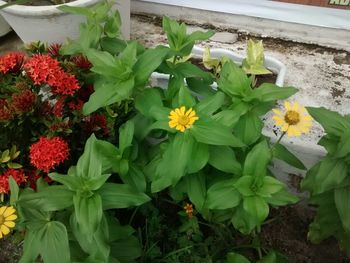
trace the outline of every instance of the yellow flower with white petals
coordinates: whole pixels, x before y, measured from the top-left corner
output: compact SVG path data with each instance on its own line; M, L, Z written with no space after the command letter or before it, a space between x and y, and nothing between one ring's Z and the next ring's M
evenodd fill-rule
M0 239L9 234L10 233L10 229L15 227L15 222L13 222L17 219L17 215L15 214L16 210L11 206L10 207L6 206L1 206L0 209Z
M285 110L284 112L277 109L271 110L276 114L272 117L275 122L277 126L280 126L282 131L287 133L288 136L299 136L304 133L307 134L312 126L312 117L308 113L306 109L297 102L292 104L286 101L284 104Z
M199 119L196 115L196 112L191 108L186 111L186 110L185 106L182 106L171 111L168 118L170 119L169 123L168 123L170 128L174 128L179 131L183 132L194 124L195 121Z

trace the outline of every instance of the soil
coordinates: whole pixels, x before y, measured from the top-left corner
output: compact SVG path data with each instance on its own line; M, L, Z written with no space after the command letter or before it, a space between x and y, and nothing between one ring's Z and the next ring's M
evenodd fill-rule
M314 212L304 205L299 204L294 206L281 208L272 210L270 216L271 222L262 227L261 238L262 246L265 247L272 248L286 255L292 263L336 263L349 262L345 254L341 250L336 240L332 238L328 239L317 245L311 243L307 241L307 237L308 227L314 216Z

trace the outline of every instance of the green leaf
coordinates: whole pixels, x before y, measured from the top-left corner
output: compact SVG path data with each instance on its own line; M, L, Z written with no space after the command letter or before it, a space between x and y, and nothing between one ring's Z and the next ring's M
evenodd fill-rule
M263 44L261 40L256 42L252 41L254 40L249 39L247 45L247 54L246 58L242 61L242 69L248 74L256 75L263 74L271 74L272 72L265 68L264 65L265 60L264 53L264 49Z
M207 97L207 98L200 101L196 106L196 110L200 113L209 116L213 114L219 109L220 109L224 102L225 98L225 94L219 91L215 93L215 95Z
M229 179L231 180L224 180L217 183L216 183L209 188L207 194L206 206L210 209L226 209L235 207L239 204L241 200L241 196L234 186L235 180L233 179Z
M123 124L119 130L119 149L122 154L124 152L126 148L130 147L132 143L134 132L134 125L133 121L129 120L124 124Z
M102 173L118 172L117 168L119 164L121 157L122 157L120 152L119 149L112 144L106 141L98 140L97 139L94 145L94 146L96 153L102 165L101 172Z
M42 231L42 237L40 247L40 253L44 262L57 263L71 263L70 256L70 252L68 240L68 236L66 228L61 222L56 221L52 221L47 223L45 227L40 232Z
M242 115L238 121L235 125L234 129L234 133L239 137L241 141L247 145L250 145L256 142L260 138L262 133L263 123L259 117L254 113L254 112L250 111L243 116Z
M110 183L106 183L96 192L100 194L102 200L103 210L122 208L126 208L140 205L149 201L151 199L147 195L128 185Z
M70 190L75 191L79 189L82 189L84 185L82 178L75 175L74 176L70 175L64 175L56 173L51 173L50 172L49 177L55 181L60 183L64 185Z
M340 219L345 230L349 233L350 233L350 209L349 205L350 195L350 186L346 186L348 187L337 188L335 189L334 194L334 199L337 210L339 214Z
M346 155L350 154L350 131L345 131L343 135L341 137L337 147L336 151L334 155L335 158L341 158L346 156Z
M274 206L284 206L290 204L294 204L298 202L299 201L298 197L295 196L291 194L284 189L283 189L278 192L271 195L273 196L265 198L266 201L270 204Z
M237 253L231 252L226 255L226 262L229 263L250 263L250 261L245 257Z
M75 6L61 5L56 8L63 12L68 13L76 14L79 15L83 15L87 17L92 17L94 12L89 9L88 8Z
M122 68L117 64L117 60L114 56L107 52L93 49L89 49L86 53L86 55L88 59L93 65L92 69L91 67L91 71L92 71L106 77L113 79L119 79L118 73L120 75Z
M16 182L11 175L8 180L9 185L10 189L10 203L11 205L15 205L19 198L19 188Z
M346 131L350 130L350 122L344 117L338 113L327 109L322 107L320 108L307 107L307 110L312 117L318 122L320 123L327 133L332 134L338 136L342 136L345 130Z
M193 125L190 130L191 133L195 138L198 142L200 142L211 145L217 145L237 147L243 147L244 143L240 141L237 137L233 135L229 128L216 122L212 120L197 120Z
M195 206L196 209L202 213L205 201L207 192L206 185L205 175L201 173L195 173L197 174L192 174L185 177L184 179L186 182L187 193L190 200Z
M243 175L236 181L234 185L237 190L244 196L253 196L257 190L257 187L255 187L255 183L256 184L253 176L245 175Z
M345 161L341 159L333 159L330 157L326 157L318 164L317 164L311 169L307 172L306 176L303 180L301 184L303 189L308 189L314 194L318 194L332 189L340 185L346 177L347 175L349 165Z
M235 228L239 230L242 233L246 235L250 234L253 229L260 223L258 220L249 213L245 211L242 204L240 204L237 208L231 220L231 222Z
M265 200L262 198L258 196L249 196L243 198L243 206L244 210L254 218L256 218L258 222L262 223L267 217L269 212L269 207Z
M121 19L120 15L118 11L116 11L112 13L114 14L112 15L107 17L106 21L104 25L104 31L107 36L111 38L116 38L120 36L121 23Z
M232 97L233 96L244 97L250 93L251 92L250 81L245 72L241 69L232 61L228 61L223 65L218 83L219 89L221 90L228 95Z
M210 151L209 164L219 170L227 173L231 173L236 175L240 175L242 171L242 169L241 165L236 159L234 152L230 147L226 146L210 146Z
M135 79L131 78L124 81L105 82L90 96L89 101L84 104L83 109L83 114L88 115L100 108L116 103L129 98L131 96L134 86L134 80Z
M163 107L163 104L161 94L159 90L154 88L150 89L146 89L140 94L136 97L135 102L135 107L143 116L154 118L151 111L152 107L158 108Z
M174 140L169 143L156 170L156 174L151 186L152 192L158 192L162 190L171 185L175 185L186 173L186 169L188 164L191 160L191 156L193 149L194 140L192 136L187 132L182 133L177 133L174 138Z
M282 144L278 143L279 144L275 144L272 148L273 152L273 156L276 158L284 161L290 165L297 168L302 170L306 170L306 168L302 162L293 154L284 146Z
M189 89L186 86L182 85L181 87L180 85L178 96L178 105L175 106L180 107L184 106L187 108L185 109L192 108L196 103L196 102L194 98L191 94Z
M262 83L258 88L254 89L250 95L244 98L244 101L248 101L257 100L263 102L267 102L286 99L293 95L294 94L298 91L296 88L292 87L280 87L274 84L268 83Z
M129 166L128 174L125 176L121 176L124 183L128 184L132 187L136 189L141 192L145 192L146 190L146 179L144 174L142 171L142 169L133 164Z
M35 208L36 210L39 206L41 210L46 211L56 211L64 209L69 207L73 205L73 198L74 192L70 190L65 186L61 185L53 185L43 189L39 192L23 192L20 196L18 203L23 206L30 208Z
M39 255L40 251L42 247L41 241L43 237L42 236L43 232L39 230L27 230L25 233L24 241L23 246L23 253L19 262L20 263L22 263L35 262L35 261Z
M195 173L201 170L207 163L209 159L209 149L208 145L202 143L194 142L192 149L191 159L188 163L187 165L188 173Z
M270 197L271 195L276 193L283 189L285 186L283 183L274 178L270 176L264 176L262 182L263 182L260 188L258 189L257 194L263 197Z
M88 177L92 178L93 177L100 176L102 172L102 165L100 160L97 154L96 148L96 144L97 140L94 134L92 134L86 142L83 155L80 157L77 163L77 176Z
M76 219L81 233L87 235L87 239L90 241L92 240L92 236L97 230L102 219L102 213L103 215L102 206L102 199L100 195L95 193L89 196L84 195L79 193L76 193L73 198L75 214Z
M267 144L266 140L262 140L259 144L255 145L251 151L248 154L246 158L244 163L243 174L247 175L256 176L256 177L261 176L266 174L266 172L267 166L271 159L271 152Z
M138 59L133 68L133 70L135 73L135 85L138 86L143 84L148 81L148 80L150 76L159 66L163 61L168 54L170 49L162 46L157 46L156 48L152 49L147 49Z
M204 32L202 31L195 31L188 36L187 41L189 42L201 40L202 41L207 40L215 34L215 32L211 31Z
M111 255L117 259L118 261L116 262L136 262L135 260L141 256L142 252L142 250L139 242L137 238L133 236L130 236L126 238L112 243L111 246Z

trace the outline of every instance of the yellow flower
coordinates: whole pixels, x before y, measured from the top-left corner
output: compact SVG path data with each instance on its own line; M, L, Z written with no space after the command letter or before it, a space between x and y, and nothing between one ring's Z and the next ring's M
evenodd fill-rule
M292 104L286 101L284 104L285 112L281 112L280 110L275 109L271 110L276 114L272 117L275 122L277 126L280 126L282 131L287 133L288 136L299 136L303 133L305 134L309 132L312 125L312 117L308 113L305 108L297 102Z
M179 131L184 132L185 130L186 129L191 127L195 121L199 119L196 115L196 112L191 108L186 111L186 109L183 105L182 107L178 108L175 109L170 112L169 117L170 120L168 124L170 128L174 128Z
M193 205L188 203L186 203L186 205L184 207L185 212L189 218L192 218L193 216Z
M16 210L11 206L10 207L6 206L1 206L0 209L0 238L10 233L10 228L14 228L15 226L15 222L13 222L17 219L17 215L15 214Z

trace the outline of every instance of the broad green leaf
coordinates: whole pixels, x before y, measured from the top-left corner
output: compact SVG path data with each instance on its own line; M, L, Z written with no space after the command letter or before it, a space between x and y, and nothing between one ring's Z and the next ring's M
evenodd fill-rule
M128 146L129 147L130 147L132 143L134 132L134 125L133 121L129 120L124 124L123 124L119 130L119 149L122 154Z
M106 21L104 25L104 31L107 36L111 38L116 38L120 36L121 23L121 19L120 15L118 11L114 11L112 16L107 17Z
M247 212L245 210L243 207L242 202L237 208L231 220L231 222L235 228L239 230L242 233L246 235L250 234L253 229L258 225L261 223L257 220L257 219Z
M187 109L192 108L196 103L196 102L194 98L191 94L189 89L185 86L183 85L179 88L178 99L178 105L175 106L180 107L185 106L186 108Z
M229 128L216 122L212 120L202 120L200 119L194 123L190 130L191 134L193 135L198 142L200 142L211 145L217 145L237 147L243 147L244 143L234 136Z
M20 263L24 263L35 262L35 261L39 255L40 251L42 248L43 231L40 231L40 228L38 232L38 230L27 230L24 237L23 248L23 253L19 262Z
M105 82L104 84L97 89L95 91L90 97L88 102L84 103L83 110L84 115L90 114L98 109L121 101L127 99L131 96L134 86L134 80L135 79L131 78L124 81Z
M271 72L266 68L264 66L265 59L264 54L264 49L263 44L261 40L256 42L250 39L249 39L247 43L247 48L246 57L242 62L242 68L246 73L247 74L257 75L262 74L270 74L273 72Z
M243 174L257 177L265 175L266 173L267 166L271 159L271 152L265 139L258 144L253 147L253 148L248 154L246 158L244 163Z
M151 186L152 192L158 192L162 190L171 185L175 185L186 173L186 169L188 164L191 160L191 155L193 150L194 140L192 136L187 132L182 133L178 133L175 135L174 140L170 142L166 149L164 153L161 161L158 165L156 171L155 180L153 180Z
M215 32L211 31L205 31L207 32L200 31L196 31L192 33L191 33L187 39L187 41L191 42L194 41L198 41L198 40L202 41L207 40L215 34Z
M233 179L229 179L231 180L224 180L217 183L216 183L209 188L207 194L206 206L210 209L226 209L235 207L239 204L241 200L241 196L234 186L235 180Z
M90 196L85 196L84 194L76 193L73 198L75 214L76 219L79 226L80 231L87 236L88 240L90 241L92 240L92 236L97 230L102 219L102 213L103 215L102 206L102 199L100 195L95 193Z
M270 176L265 176L263 178L261 187L258 189L257 194L263 197L270 197L271 195L276 193L283 189L285 186L283 183L274 178Z
M194 142L192 149L192 153L190 159L190 160L187 165L188 173L195 173L199 171L208 163L209 157L209 149L208 145L202 143Z
M250 263L250 260L249 260L245 257L239 254L234 252L231 252L226 255L226 262L229 263Z
M102 199L103 210L122 208L126 208L140 205L149 201L151 199L147 195L128 185L110 183L106 183L97 191Z
M191 78L198 78L202 79L207 82L212 82L213 78L213 76L208 72L206 72L201 69L195 65L192 64L188 62L183 62L185 63L180 63L176 64L172 72L170 72L176 76L176 77L180 79Z
M228 95L232 97L233 96L244 97L250 93L251 92L250 81L245 72L237 66L234 62L230 61L224 64L221 71L220 78L218 82L219 89L221 90Z
M270 197L265 198L265 199L270 205L277 206L283 206L289 204L294 204L298 202L300 200L296 196L291 194L284 189L283 189L278 192L275 193Z
M142 250L139 242L137 238L133 236L129 236L121 240L111 243L111 255L117 259L118 261L116 262L136 262L135 260L141 256L142 252Z
M103 174L105 173L118 172L119 163L122 157L121 153L120 153L119 149L112 144L106 141L100 140L96 140L94 146L96 153L102 165L101 172Z
M247 145L250 145L256 142L261 136L263 125L263 123L259 117L251 111L249 111L249 112L242 116L240 118L237 123L236 123L234 128L234 132L241 141Z
M306 170L306 168L302 162L292 153L284 146L282 144L278 143L279 144L275 144L272 148L273 152L273 156L276 158L284 161L290 165L299 169Z
M142 171L142 169L133 164L129 166L128 174L122 177L123 182L127 184L141 192L145 192L146 190L146 179L144 174Z
M92 178L93 177L100 176L102 172L102 165L100 160L97 154L96 146L97 140L94 134L92 134L86 142L83 155L82 154L77 163L77 175L79 176Z
M215 95L207 97L207 98L200 101L195 107L198 112L205 115L209 116L213 114L219 109L220 109L224 102L225 98L225 94L219 91L220 92L216 92Z
M345 130L346 131L350 130L350 121L348 120L338 113L327 109L322 107L321 108L307 107L307 110L312 117L318 122L320 123L327 133L332 134L338 136L342 136Z
M207 191L206 186L206 184L205 175L201 173L197 173L195 174L187 175L184 179L186 183L187 193L190 200L195 206L196 209L202 213L202 212L206 198Z
M136 97L135 102L135 108L144 116L153 118L153 116L150 112L151 107L163 107L163 104L161 94L159 90L154 88L152 89L146 89L140 94Z
M332 189L340 185L346 177L347 175L349 165L345 161L341 159L333 159L329 157L325 157L321 162L307 172L306 176L302 182L302 186L304 189L308 189L314 194L318 194Z
M46 224L45 228L42 229L42 237L40 247L40 253L44 262L57 263L71 263L70 256L70 252L68 240L68 236L66 228L61 222L55 221L51 221Z
M253 89L252 93L248 96L244 98L244 101L259 100L257 101L266 102L287 99L298 91L296 88L292 87L280 87L274 84L268 83L264 83L255 89Z
M244 196L253 196L258 189L259 188L255 185L255 181L253 176L247 175L243 175L235 182L234 187Z
M64 185L70 190L75 191L79 189L83 188L83 180L79 177L75 175L73 176L69 175L65 175L56 173L51 173L50 172L49 177L55 181L60 183Z
M349 233L350 233L350 209L349 205L350 195L350 186L346 186L348 187L337 188L335 189L334 194L334 199L337 210L339 214L340 219L345 230Z
M345 157L345 156L350 154L350 131L345 131L343 135L341 137L335 153L334 156L336 158L340 158Z
M107 52L93 49L89 49L86 55L89 60L93 65L92 69L90 70L94 72L112 79L119 79L118 73L119 75L121 71L122 70L118 64L116 59L114 56Z
M244 210L259 222L261 223L267 218L269 211L269 207L265 200L262 198L258 196L249 196L243 198L243 206Z
M334 155L336 152L338 148L339 141L339 137L334 135L326 134L319 140L318 144L324 147L328 153Z
M61 185L53 185L43 189L39 192L27 192L21 194L19 200L19 204L25 207L32 208L36 208L36 210L39 206L41 210L46 211L56 211L64 209L69 207L73 205L73 198L74 192L70 190L65 186Z
M161 46L159 46L153 49L147 49L138 59L133 68L133 70L135 74L135 85L138 86L143 84L148 81L149 78L151 74L152 73L156 70L163 61L167 55L169 51L169 49L165 47Z
M210 151L209 164L219 170L227 173L231 173L236 175L240 175L242 171L242 169L241 165L236 159L234 152L230 147L226 146L210 146Z

